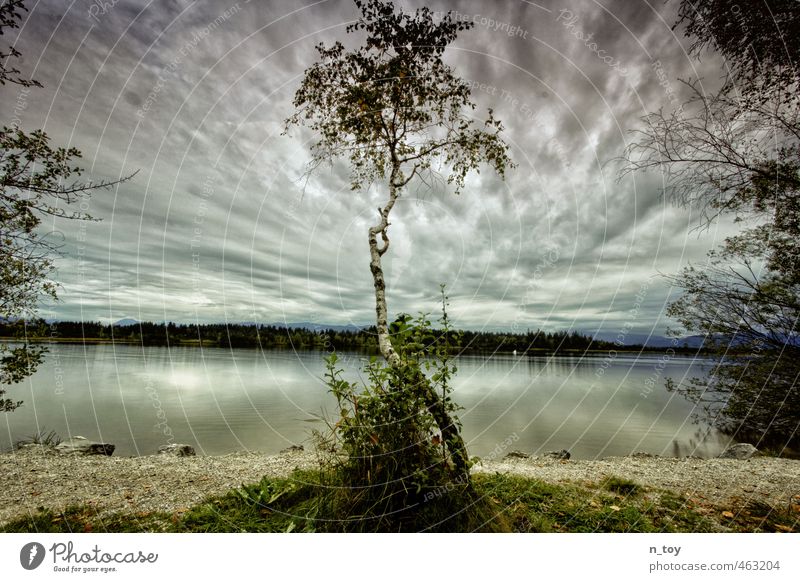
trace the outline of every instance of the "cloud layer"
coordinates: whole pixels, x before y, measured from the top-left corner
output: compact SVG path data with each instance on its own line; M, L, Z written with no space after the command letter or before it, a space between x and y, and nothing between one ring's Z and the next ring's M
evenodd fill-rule
M108 191L98 191L86 205L99 222L57 221L46 226L64 236L64 256L57 262L62 301L44 310L59 319L120 319L188 321L304 321L369 324L374 313L366 234L384 190L378 184L365 193L350 191L347 166L340 163L304 177L312 135L300 130L281 135L303 72L316 58L314 45L348 39L344 28L357 17L351 1L288 2L128 1L105 2L42 0L35 5L17 36L8 37L23 54L20 68L45 84L42 90L5 86L0 112L3 120L18 119L24 129L44 128L57 143L80 148L87 177L112 180L138 170L135 178ZM442 186L413 185L397 205L387 277L391 312L435 310L439 283L447 283L456 325L471 329L546 328L614 331L635 317L634 329L662 333L669 324L662 313L673 291L661 275L674 273L689 262L698 262L731 228L723 223L698 235L692 209L674 206L663 198L661 175L633 175L617 181L618 159L645 112L672 105L653 65L659 62L674 91L681 92L677 78L701 77L712 86L719 82L720 63L710 56L701 63L686 56L686 41L673 29L675 3L573 1L565 3L515 1L492 3L465 0L429 4L433 10L454 10L458 17L475 23L446 54L459 75L472 82L478 120L489 106L503 122L517 167L502 181L487 173L472 176L458 198Z

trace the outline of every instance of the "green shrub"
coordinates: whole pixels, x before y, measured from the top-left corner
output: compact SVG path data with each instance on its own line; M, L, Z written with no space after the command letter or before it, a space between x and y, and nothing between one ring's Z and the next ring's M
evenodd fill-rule
M456 470L452 452L454 448L443 435L452 432L460 440L460 424L455 415L459 408L450 397L450 379L457 370L450 355L450 346L455 334L450 328L446 311L446 297L442 289L442 305L441 329L434 330L426 314L414 318L402 313L390 327L393 347L400 357L400 365L392 365L373 357L364 370L367 381L360 383L345 380L335 353L327 358L325 380L337 402L338 414L325 433L316 432L317 448L327 454L324 459L325 468L336 475L335 492L328 500L337 504L335 514L354 516L365 522L373 522L375 530L390 531L401 527L405 520L417 521L412 515L424 510L446 507L449 500L471 495L469 474ZM433 410L435 405L441 406L453 424L443 429Z

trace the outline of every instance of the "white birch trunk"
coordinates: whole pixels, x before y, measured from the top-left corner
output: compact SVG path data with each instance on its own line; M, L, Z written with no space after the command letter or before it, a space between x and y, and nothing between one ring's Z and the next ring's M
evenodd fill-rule
M382 355L391 366L396 367L401 365L401 359L391 344L388 326L388 311L386 299L386 285L382 265L382 257L389 249L389 240L387 232L389 225L389 215L399 195L396 179L400 173L399 168L394 166L389 183L389 199L384 207L379 209L380 222L369 229L370 263L375 292L376 310L376 321L378 345ZM419 370L416 380L423 388L426 405L436 421L453 460L454 466L469 484L468 458L465 444L458 429L446 409L445 404L423 373ZM381 243L377 240L380 234Z

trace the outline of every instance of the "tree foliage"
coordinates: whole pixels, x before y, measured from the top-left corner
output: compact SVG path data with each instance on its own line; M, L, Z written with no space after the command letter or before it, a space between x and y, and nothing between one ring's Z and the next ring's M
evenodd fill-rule
M40 301L45 298L57 299L57 284L50 279L59 245L57 241L42 233L39 227L43 217L91 220L91 216L74 209L75 202L95 189L108 187L120 182L82 182L78 180L82 171L75 163L82 156L76 148L53 147L47 134L39 129L27 133L18 127L3 127L0 131L0 319L15 326L14 334L20 345L0 344L0 385L16 384L32 374L43 358L44 348L30 345L26 339L30 333L26 322L35 318ZM8 64L11 59L21 56L12 46L8 52L0 55L0 84L10 83L26 86L41 86L38 82L21 77L19 71ZM21 0L2 3L0 10L0 35L7 29L18 27L25 7ZM6 389L0 389L0 411L11 411L22 403L3 397Z
M308 69L294 98L295 112L287 121L287 126L303 124L320 136L312 148L314 165L345 156L350 161L352 190L358 190L377 180L389 179L389 185L400 188L429 171L437 159L447 167L447 182L454 184L458 193L468 172L488 161L501 176L510 163L505 145L498 135L502 127L489 111L482 128L477 127L467 112L475 108L470 99L469 85L457 77L442 58L447 45L454 41L460 31L470 28L472 23L454 20L449 12L437 23L428 7L411 12L395 12L392 2L355 0L363 16L347 28L348 33L363 31L367 37L360 48L349 52L340 41L329 47L318 45L319 61Z
M732 73L730 79L747 98L757 102L769 93L790 100L797 93L800 76L800 27L797 2L793 0L760 0L743 4L737 0L681 0L678 24L685 24L685 36L694 39L689 51L698 56L708 49L717 51L723 56Z
M38 81L21 76L21 72L11 65L12 60L21 56L20 52L13 46L9 46L6 52L0 51L0 85L5 85L7 82L27 87L34 86L42 86ZM0 36L2 36L9 30L17 29L23 17L23 13L28 11L24 4L26 0L4 0L0 6Z
M668 191L679 203L698 207L708 223L721 215L733 215L743 226L741 233L727 238L719 249L710 251L706 265L690 265L671 280L684 294L669 306L668 314L689 331L702 334L720 352L707 377L679 386L671 382L667 385L703 404L704 417L737 436L780 446L796 443L800 421L800 197L800 99L797 92L797 36L788 37L800 24L800 11L784 2L763 3L732 11L730 2L685 3L681 4L681 21L687 23L687 33L695 38L695 52L712 45L731 63L731 73L719 92L704 95L698 82L687 82L692 96L678 111L649 113L627 152L628 165L624 171L661 170ZM770 32L776 25L785 35L777 40Z
M337 401L339 414L326 433L317 433L318 449L328 453L325 465L340 475L341 482L360 485L350 499L351 506L341 512L346 515L358 515L374 521L373 531L397 531L397 524L407 519L409 510L435 496L441 496L443 485L448 483L462 490L468 485L468 480L460 479L453 485L449 466L450 455L433 409L440 406L458 424L455 414L459 408L451 398L450 378L457 371L450 353L450 340L454 335L447 318L445 296L439 330L432 329L429 317L423 313L415 319L403 313L392 323L391 330L402 364L397 367L373 357L364 370L367 379L361 383L344 380L335 352L327 358L326 382ZM430 375L430 381L420 382L421 368Z
M651 112L642 119L642 128L633 130L634 137L626 150L627 166L622 172L653 170L663 173L667 193L680 204L695 206L709 221L722 213L734 214L744 218L769 218L772 212L782 213L790 209L797 185L797 165L800 153L800 95L787 102L774 94L765 94L759 103L746 103L729 86L711 94L704 93L698 81L684 81L690 92L689 100L676 110Z

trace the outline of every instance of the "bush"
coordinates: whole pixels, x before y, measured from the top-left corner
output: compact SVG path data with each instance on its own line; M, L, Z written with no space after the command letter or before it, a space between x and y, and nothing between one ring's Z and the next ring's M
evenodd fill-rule
M364 370L367 381L361 384L344 380L336 353L327 358L325 380L337 401L339 417L329 425L327 433L315 433L318 449L326 453L323 464L337 476L331 486L338 490L336 514L353 516L375 523L373 530L390 531L400 527L405 520L414 520L414 513L420 511L420 505L435 499L440 508L442 497L455 498L470 494L469 475L458 472L447 441L432 409L431 393L438 397L436 405L443 407L453 422L454 434L460 439L460 424L454 414L459 408L450 397L450 379L457 370L450 357L450 343L454 334L447 321L446 298L443 294L441 329L434 330L426 314L414 318L404 313L391 325L392 343L402 362L397 367L373 357Z

